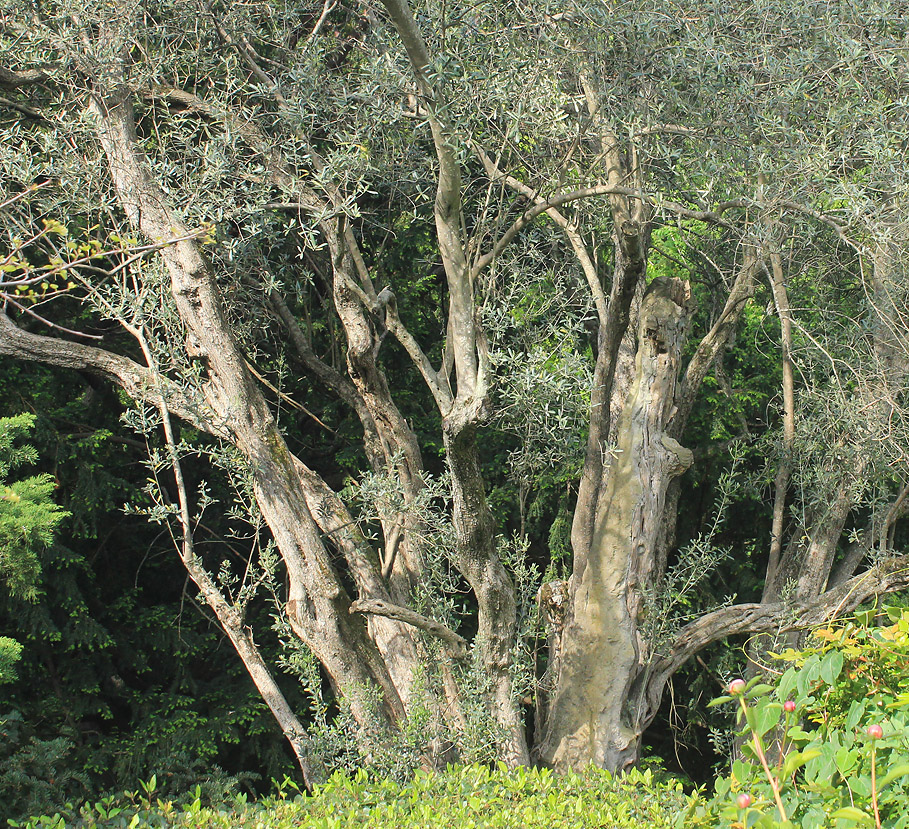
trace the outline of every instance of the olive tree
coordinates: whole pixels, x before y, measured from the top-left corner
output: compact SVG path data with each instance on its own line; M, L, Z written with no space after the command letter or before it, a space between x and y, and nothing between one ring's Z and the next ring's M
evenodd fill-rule
M268 1L230 6L204 0L61 2L7 4L2 39L3 170L9 249L4 268L0 354L95 373L118 385L162 430L165 451L155 461L174 475L180 556L297 753L307 779L318 772L299 714L290 709L245 620L245 598L226 590L192 546L198 496L184 482L175 418L233 456L279 559L284 588L273 579L286 629L315 656L363 733L379 745L418 713L432 723L424 755L446 754L482 710L500 759L572 769L592 762L614 771L634 762L669 678L694 653L727 635L798 630L909 582L892 533L906 510L905 148L906 26L892 3L694 2L409 4L400 0L292 8ZM765 426L774 481L768 495L767 576L760 601L725 605L688 620L665 613L683 473L695 462L685 430L708 375L719 375L744 313L766 317L782 363L781 410ZM577 472L571 491L571 566L565 577L535 586L549 654L537 675L535 745L528 745L520 659L528 630L488 494L491 475L483 439L505 423L524 436L530 452L544 443L570 455L554 461ZM378 545L346 493L288 440L288 408L319 418L293 389L330 394L358 420L365 476L377 482L370 504ZM470 592L475 622L468 642L432 573L441 553ZM401 298L418 273L417 252L441 277L434 308L409 307ZM419 436L402 402L418 381L439 433ZM516 338L514 320L534 301L549 336ZM443 499L425 464L428 442L444 447L447 493ZM388 380L390 338L413 367L406 390ZM664 237L682 254L672 274L653 272ZM127 343L86 319L76 300L129 335ZM540 411L539 396L556 374L565 382ZM540 380L518 395L521 372L536 364ZM765 312L754 306L757 290L773 299Z

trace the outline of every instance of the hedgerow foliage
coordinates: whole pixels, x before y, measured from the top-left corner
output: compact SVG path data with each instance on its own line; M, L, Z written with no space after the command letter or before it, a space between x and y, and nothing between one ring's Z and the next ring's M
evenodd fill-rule
M300 794L293 784L286 784L277 795L251 804L239 796L230 805L204 806L198 796L181 805L153 799L153 782L128 802L119 804L109 801L76 811L11 824L18 827L60 829L74 824L94 828L191 827L198 829L336 829L351 827L366 829L423 829L427 827L470 829L581 829L597 827L624 829L683 827L689 801L678 783L660 781L650 772L633 771L620 779L594 768L582 774L558 776L547 770L466 767L452 767L440 774L421 773L405 785L389 780L372 780L362 771L352 778L338 774L311 796Z

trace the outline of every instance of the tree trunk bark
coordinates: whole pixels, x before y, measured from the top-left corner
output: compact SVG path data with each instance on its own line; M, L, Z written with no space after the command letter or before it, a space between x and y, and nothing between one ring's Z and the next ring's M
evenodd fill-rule
M457 567L470 584L478 603L478 628L475 646L488 683L485 689L490 713L500 729L502 735L501 758L510 765L528 765L530 760L522 717L513 693L512 670L512 653L516 639L516 603L513 582L498 557L494 519L488 505L475 438L475 415L464 419L449 417L443 422L445 445L452 474L453 517L456 540Z
M584 571L572 577L566 621L560 638L559 671L539 753L541 760L562 771L591 763L615 771L636 761L642 727L629 695L636 677L649 658L648 645L641 635L642 594L651 584L665 496L670 481L690 466L692 454L665 433L672 411L687 323L689 295L687 284L674 280L657 279L648 288L641 305L635 378L617 428L617 453L609 469L605 489L599 501L589 556Z
M188 332L187 350L206 365L208 379L204 394L216 418L245 457L253 476L256 499L286 566L289 582L287 612L290 625L323 664L333 681L350 702L354 717L365 728L382 730L403 716L403 707L386 667L360 620L349 616L350 599L339 582L308 507L296 465L252 376L226 319L214 277L200 249L167 202L152 174L136 137L131 93L123 85L112 91L97 91L92 98L91 110L97 119L97 134L108 159L111 175L121 204L130 221L155 242L180 239L162 249L178 311ZM383 690L383 705L378 711L371 702L369 689L376 685Z

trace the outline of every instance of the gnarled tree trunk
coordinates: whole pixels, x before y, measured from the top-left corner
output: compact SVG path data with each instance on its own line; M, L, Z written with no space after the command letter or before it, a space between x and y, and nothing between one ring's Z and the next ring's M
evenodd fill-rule
M647 289L640 310L635 377L617 426L616 449L599 502L586 567L571 578L567 611L556 657L559 666L540 751L541 759L559 769L578 768L589 762L611 769L621 769L635 761L642 729L631 696L633 682L649 660L648 645L640 630L643 592L651 585L665 498L669 482L691 465L692 455L665 432L672 413L688 317L688 285L674 280L657 279Z

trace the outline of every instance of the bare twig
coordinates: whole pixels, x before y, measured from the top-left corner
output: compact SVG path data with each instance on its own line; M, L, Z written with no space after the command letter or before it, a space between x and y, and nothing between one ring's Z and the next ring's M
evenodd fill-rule
M4 97L0 97L0 107L6 107L17 111L33 119L41 121L47 120L41 112L27 105Z
M303 53L307 52L318 34L328 15L336 6L335 0L324 0L323 7L319 17L314 25L312 30L303 45L301 50Z

